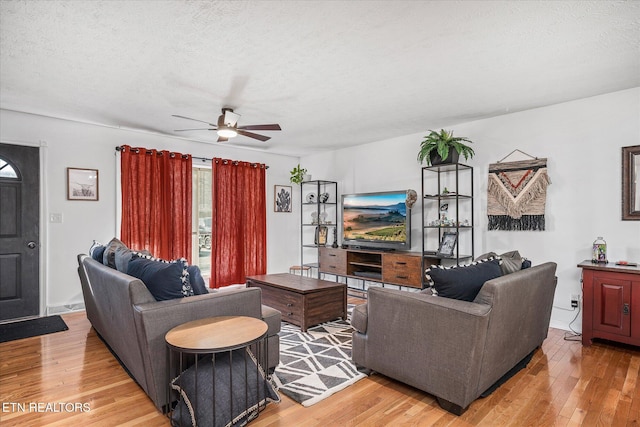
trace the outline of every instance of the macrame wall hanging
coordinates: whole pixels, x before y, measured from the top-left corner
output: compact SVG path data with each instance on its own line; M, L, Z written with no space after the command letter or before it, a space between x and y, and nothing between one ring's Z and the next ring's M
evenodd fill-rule
M547 159L535 158L519 150L515 150L500 161L489 165L487 209L488 213L488 230L545 230L545 208L547 187L551 182L547 174ZM502 162L516 151L529 156L532 160L525 160Z

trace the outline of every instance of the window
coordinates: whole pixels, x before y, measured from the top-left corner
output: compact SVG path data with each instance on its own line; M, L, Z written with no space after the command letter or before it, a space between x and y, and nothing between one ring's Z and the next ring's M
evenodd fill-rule
M4 159L0 158L0 178L14 179L18 179L19 178L16 171L13 166L6 161Z
M201 165L194 165L193 170L192 200L193 206L192 212L193 216L192 221L193 249L192 252L193 255L192 264L198 265L207 284L211 273L211 251L212 211L212 171L210 167L204 167Z

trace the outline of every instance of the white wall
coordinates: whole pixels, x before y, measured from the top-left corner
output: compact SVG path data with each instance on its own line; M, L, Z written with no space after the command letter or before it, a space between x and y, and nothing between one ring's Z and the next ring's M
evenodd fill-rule
M63 223L42 222L43 283L45 296L43 302L50 313L81 305L83 301L78 277L76 256L80 253L87 253L93 239L105 243L116 235L117 199L116 155L114 147L126 144L149 148L166 149L208 158L219 157L266 163L269 167L267 174L267 246L268 272L286 272L289 266L296 263L299 257L299 192L294 191L293 213L273 213L273 189L276 184L289 185L289 172L298 162L297 158L241 149L194 142L148 133L118 129L0 110L0 141L4 143L38 144L43 143L44 177L42 219L48 219L50 213L63 213ZM66 201L66 167L93 168L99 170L99 202Z
M640 88L628 90L538 109L447 127L455 130L456 135L470 137L477 154L469 163L474 167L476 203L476 255L491 250L498 252L516 249L536 263L551 261L558 263L558 286L552 320L552 326L566 328L575 315L569 308L570 295L580 291L580 274L575 264L590 257L590 245L598 235L607 239L610 260L626 259L640 262L640 221L620 221L621 167L621 147L640 144ZM116 146L124 144L177 151L204 157L222 157L267 163L270 167L267 173L268 272L283 272L299 261L299 189L294 185L293 213L273 213L273 185L289 185L289 170L299 162L296 158L234 148L216 146L152 134L78 123L0 110L0 142L36 144L43 141L45 179L43 214L45 220L50 213L63 213L63 224L43 222L44 282L47 308L83 303L77 272L76 255L87 251L93 239L106 242L116 234ZM339 194L412 188L420 191L420 165L416 160L419 144L428 128L439 129L437 124L427 125L424 132L302 158L302 163L316 179L336 180ZM488 164L499 160L516 148L535 156L548 158L548 171L553 184L549 187L547 202L547 230L543 232L486 231L486 179ZM66 201L66 170L68 166L100 169L100 202ZM421 250L420 203L416 203L412 217L412 250ZM581 329L579 318L574 327Z
M477 155L467 163L474 167L475 193L476 255L491 251L501 253L515 248L535 263L553 261L557 263L558 282L551 326L566 329L577 313L570 309L570 294L580 293L580 272L576 265L584 259L590 259L591 243L600 235L608 242L608 258L613 261L624 259L640 262L640 221L621 221L621 147L640 144L640 87L628 90L537 109L446 127L454 130L457 136L465 136L472 140ZM416 160L418 149L427 129L440 129L437 123L428 126L424 132L302 158L301 162L315 177L339 181L339 193L378 191L412 188L420 192L421 166ZM548 159L548 171L552 184L548 189L546 211L546 230L542 232L516 231L487 231L486 196L488 165L501 159L516 148L531 155ZM412 250L421 251L420 217L421 205L417 202L412 217ZM581 330L581 319L579 315L573 329Z

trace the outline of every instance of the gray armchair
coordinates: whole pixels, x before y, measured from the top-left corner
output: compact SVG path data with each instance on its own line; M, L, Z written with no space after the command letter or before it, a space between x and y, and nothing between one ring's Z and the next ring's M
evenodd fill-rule
M471 403L522 360L539 347L547 336L556 283L556 264L550 262L485 282L473 303L420 293L379 288L369 288L367 304L355 307L352 318L352 325L356 330L353 334L353 361L361 368L365 368L395 379L434 395L443 409L461 415Z

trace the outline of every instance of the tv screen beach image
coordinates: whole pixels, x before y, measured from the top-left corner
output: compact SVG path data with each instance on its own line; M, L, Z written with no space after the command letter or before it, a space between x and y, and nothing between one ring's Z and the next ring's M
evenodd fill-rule
M356 195L343 197L343 224L344 238L351 240L366 240L396 242L406 242L406 217L407 211L405 203L406 195L401 193Z

